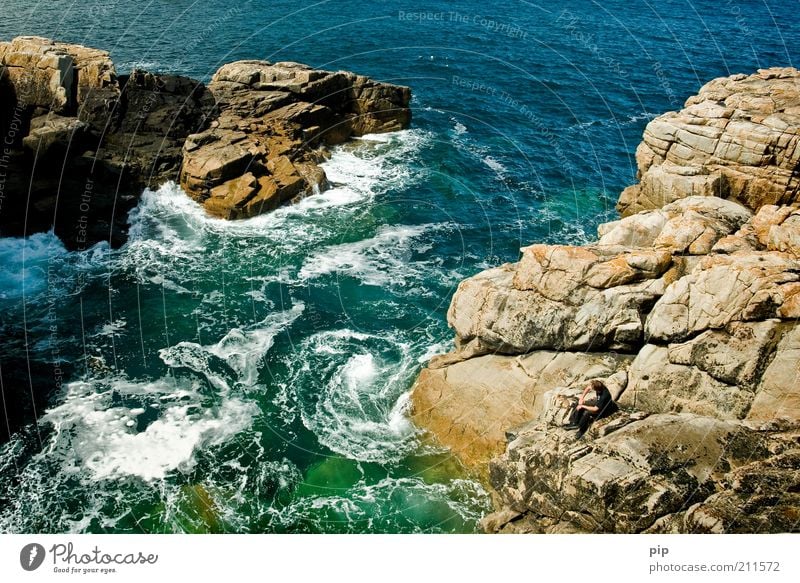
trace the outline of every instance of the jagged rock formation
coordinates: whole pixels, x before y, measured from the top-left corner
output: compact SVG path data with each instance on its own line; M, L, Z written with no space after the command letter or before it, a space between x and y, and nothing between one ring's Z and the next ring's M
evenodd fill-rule
M796 490L800 480L800 448L782 432L751 429L739 423L690 414L621 414L594 424L584 440L576 442L573 433L541 422L514 432L505 454L490 463L491 481L502 502L503 511L486 517L483 526L487 531L548 533L563 532L785 532L798 530L800 495Z
M649 123L636 153L639 183L627 188L619 198L618 209L624 217L644 210L657 209L680 198L692 195L715 196L738 201L752 210L766 204L786 205L800 200L800 173L797 168L800 161L800 73L794 68L771 68L749 76L739 75L713 80L687 101L683 110L662 115Z
M682 130L660 158L652 154L651 123L636 157L646 160L641 182L620 197L627 217L599 226L597 242L586 246L536 245L523 249L520 262L482 272L460 284L447 317L456 334L456 351L435 358L420 376L412 392L412 418L469 465L485 475L496 492L497 511L482 522L488 532L751 532L800 531L800 209L793 177L800 171L800 124L788 125L800 110L800 73L782 68L712 82L686 104L695 117L724 106L735 110L694 125L720 129L713 138L733 153L735 144L772 153L757 159L741 156L723 169L712 155L685 158L703 170L686 182L670 173L687 139ZM586 380L604 377L623 411L594 424L582 441L562 428ZM766 143L757 124L776 124L783 119L781 135ZM728 191L695 188L701 181L723 177ZM678 128L689 114L685 111L658 118ZM630 215L632 200L644 210Z
M242 61L222 66L212 79L208 89L217 99L220 114L205 131L191 136L185 143L181 185L212 214L226 218L237 218L257 215L325 184L325 174L317 165L320 157L316 145L339 143L354 135L403 129L410 121L408 106L410 94L407 88L377 83L366 77L346 72L325 72L295 63L277 63L273 65L260 61Z
M103 239L119 245L124 239L127 214L144 188L176 177L182 162L181 149L186 136L205 125L216 103L202 84L187 78L135 71L129 75L118 76L107 52L37 37L20 37L0 46L0 129L10 145L4 153L4 199L0 214L0 232L3 236L28 234L52 228L70 247L83 248Z
M456 353L436 358L421 374L413 392L415 418L419 424L434 431L444 443L469 462L485 461L505 447L504 430L540 414L543 394L559 384L568 385L607 375L630 366L633 375L624 399L634 398L640 385L653 386L642 399L664 400L655 388L658 381L667 388L680 378L682 391L718 391L720 401L730 392L722 383L698 368L668 366L659 346L645 344L661 326L674 325L671 300L692 278L700 276L703 260L722 261L729 256L698 256L683 253L708 251L721 239L745 228L753 214L736 203L709 197L688 197L657 211L650 211L600 226L600 242L584 247L536 245L523 249L520 262L485 271L461 283L452 301L447 320L456 331ZM735 285L741 285L743 294L753 291L743 280L727 287L714 287L721 297ZM708 318L709 306L692 302L692 314ZM549 367L562 371L546 380L541 375ZM782 255L773 260L787 269L791 259ZM504 413L502 418L486 413L487 408ZM684 361L691 358L691 348L683 348ZM713 304L713 295L701 296L708 305ZM748 394L752 400L754 386L751 377ZM677 363L679 347L670 350ZM759 281L774 281L758 272ZM622 245L634 240L641 245L627 247ZM670 399L679 399L679 393L672 391ZM710 401L702 400L696 406L707 406ZM753 343L744 340L747 349L753 349ZM652 411L674 410L667 406ZM667 370L675 374L664 379Z
M53 228L69 247L82 248L105 239L116 245L124 241L127 215L145 187L156 187L168 180L177 181L213 215L231 219L256 215L325 186L325 175L318 165L325 145L338 143L353 135L402 129L410 123L409 88L380 83L354 73L318 71L300 64L245 61L225 65L215 74L209 86L188 78L134 70L130 75L117 75L108 52L37 37L21 37L0 44L0 129L4 142L0 160L0 235L28 234Z

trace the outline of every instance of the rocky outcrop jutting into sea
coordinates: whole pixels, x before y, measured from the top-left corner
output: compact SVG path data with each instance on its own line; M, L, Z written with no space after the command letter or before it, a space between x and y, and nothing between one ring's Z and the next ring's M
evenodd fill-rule
M800 114L796 70L773 68L748 76L741 74L713 80L687 101L683 110L662 115L648 124L636 153L639 182L622 192L617 208L625 216L644 210L657 209L677 199L691 195L714 196L734 200L753 210L767 204L787 205L800 197L800 175L797 168L798 153L797 118Z
M487 478L495 492L496 512L482 521L488 532L777 532L800 531L800 184L800 71L783 68L713 80L679 112L668 113L649 122L637 154L640 182L622 192L619 204L623 219L599 226L597 242L585 246L533 245L522 250L521 261L482 272L460 283L447 315L456 335L456 351L434 358L421 374L412 392L413 420ZM582 441L563 428L586 380L604 378L622 411L593 425Z
M205 207L209 213L226 218L238 218L257 215L325 185L325 174L317 164L321 156L318 145L341 143L353 135L400 130L409 124L409 89L375 82L368 78L350 73L318 71L297 63L279 63L272 65L259 61L242 61L223 66L214 76L208 88L217 100L219 115L204 131L190 136L185 142L181 184L186 192Z
M145 187L156 187L169 179L177 182L212 215L230 219L249 217L310 194L326 184L324 171L318 166L326 146L340 143L352 136L403 129L410 123L409 89L348 72L328 72L289 62L241 61L222 66L207 85L185 77L134 70L128 75L118 75L107 51L37 37L21 37L0 44L0 192L0 235L22 235L53 228L69 247L84 248L102 239L117 245L124 241L127 216Z

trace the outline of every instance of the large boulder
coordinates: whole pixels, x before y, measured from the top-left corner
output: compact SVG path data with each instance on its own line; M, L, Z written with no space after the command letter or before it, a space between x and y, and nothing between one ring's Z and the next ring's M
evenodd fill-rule
M720 329L733 322L763 320L773 318L788 320L800 318L800 262L791 255L775 252L737 252L730 255L711 255L703 257L691 273L673 283L656 303L646 320L646 334L652 340L662 342L682 341L697 333L710 329Z
M673 253L696 255L703 255L709 253L714 245L723 237L733 234L752 217L752 213L738 203L714 197L690 196L669 204L660 209L641 212L616 221L600 225L598 229L599 245L621 245L629 247L654 247L660 249L667 249Z
M501 453L505 447L507 431L520 424L537 416L544 410L545 394L554 388L582 383L590 379L609 376L630 362L631 356L602 353L536 351L520 357L486 355L444 366L423 369L412 391L412 419L437 437L439 443L446 446L466 464L473 467L486 463L492 457Z
M353 135L399 130L410 123L409 88L381 83L347 72L327 72L290 62L273 63L249 60L231 63L219 68L208 87L216 98L220 114L206 130L188 137L184 145L180 182L186 192L203 205L210 214L231 219L253 216L323 188L326 183L325 174L318 165L320 157L316 147L339 143Z
M643 328L642 313L660 297L667 285L665 275L673 263L669 251L648 249L636 250L603 246L581 247L536 245L524 249L521 262L485 271L462 282L457 289L448 312L448 322L456 331L458 347L479 344L484 352L522 354L536 349L587 350L612 349L631 352L641 341Z
M9 42L0 42L0 74L10 81L17 102L25 107L38 107L58 113L64 113L74 108L73 86L75 82L75 61L71 55L51 41L37 37L19 37Z
M629 385L622 397L621 403L637 410L656 412L689 412L726 419L740 419L745 416L753 398L753 393L737 385L725 384L698 367L684 364L678 364L670 361L670 350L665 347L650 344L645 346L636 357L629 372L630 378Z
M657 209L686 196L714 196L738 201L754 211L766 204L786 205L800 200L800 183L796 174L800 159L800 72L792 68L772 68L750 75L737 75L713 80L687 101L683 110L662 115L649 123L636 153L639 183L628 188L620 196L618 208L624 217L644 210Z
M783 322L777 318L754 322L733 322L719 330L708 330L685 342L666 345L647 344L635 357L630 368L628 385L620 400L623 406L646 412L690 412L722 419L743 419L755 423L764 423L776 420L800 422L800 327L794 322Z
M57 42L43 37L23 36L8 42L0 42L0 76L4 76L10 81L17 103L26 108L39 108L59 114L72 113L90 99L92 93L117 86L116 72L108 52L80 45Z
M765 205L737 231L718 240L711 250L720 253L734 253L738 251L768 250L788 253L800 258L800 205L795 204L788 206Z

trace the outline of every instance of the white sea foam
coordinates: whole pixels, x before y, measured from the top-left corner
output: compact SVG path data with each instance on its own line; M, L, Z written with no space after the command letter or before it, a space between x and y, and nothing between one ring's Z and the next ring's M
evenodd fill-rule
M281 331L285 329L303 313L305 305L301 302L296 304L289 310L272 314L261 322L245 329L236 328L229 331L217 344L205 347L209 352L225 360L232 369L238 374L240 382L250 386L254 385L258 378L260 362L273 345L275 336Z
M507 168L501 163L491 156L486 156L482 158L482 162L488 167L492 170L500 177L504 177L508 172Z
M127 325L126 319L119 319L112 322L103 324L95 335L99 337L106 336L110 337L113 336L118 336L124 333Z
M300 301L289 310L272 313L260 322L243 328L233 328L219 341L213 345L202 346L194 342L185 341L159 351L159 355L163 362L171 367L186 368L206 378L214 389L223 394L230 390L229 380L234 380L246 386L252 386L256 384L259 374L259 367L265 355L273 345L275 336L290 326L304 311L305 305Z
M303 281L315 279L326 275L335 274L357 278L365 285L384 287L405 286L412 280L420 278L425 270L431 271L439 266L436 259L414 259L414 254L425 254L430 248L430 244L422 239L422 235L438 230L449 228L448 224L438 224L382 226L374 237L364 240L327 247L309 256L298 274L299 279Z
M269 213L248 219L229 221L208 216L200 205L191 199L173 182L166 183L156 190L145 190L137 207L129 215L129 241L118 255L117 268L133 275L140 284L152 283L180 293L191 293L195 287L189 283L207 272L209 260L216 266L225 262L262 261L265 253L270 257L278 258L316 248L340 232L342 222L352 213L361 212L377 195L394 188L402 188L418 178L411 173L407 159L416 155L431 136L419 130L405 130L389 134L370 135L333 149L330 159L322 164L331 184L330 189ZM235 245L236 253L228 252Z
M318 438L321 443L336 452L356 460L385 462L398 459L412 451L416 444L416 431L406 417L407 395L403 389L409 385L416 365L413 358L411 345L402 341L345 329L317 333L303 341L298 348L298 361L302 363L297 369L287 388L294 392L292 400L297 402L304 423Z
M172 470L188 471L195 465L195 450L221 444L247 427L256 412L255 405L236 399L225 399L214 409L201 407L197 401L199 387L196 381L166 379L150 382L135 382L123 379L111 379L104 381L69 383L64 401L43 415L42 422L52 425L54 433L43 454L60 458L64 471L71 474L87 468L96 479L104 479L135 476L145 480L162 479ZM121 397L141 403L159 403L163 412L142 431L136 431L137 420L148 408L139 406L128 407L117 403Z
M385 170L384 160L379 157L375 158L359 156L360 152L349 149L339 149L330 160L322 165L330 182L343 188L350 192L350 196L360 198L372 194L372 189L381 178Z
M0 299L19 299L34 296L44 291L48 285L48 267L67 253L63 243L52 233L39 233L26 238L5 237L0 239Z
M361 136L353 138L358 141L374 142L383 143L389 143L398 135L403 135L399 132L395 134L389 133L377 133L365 134ZM406 134L410 134L412 132L407 130Z
M304 304L298 303L289 310L272 314L259 323L244 329L233 329L214 345L203 346L190 342L182 342L158 352L164 363L172 369L187 369L197 374L193 377L175 375L148 382L139 382L121 378L102 379L69 383L64 401L46 413L41 420L55 428L47 453L62 457L66 467L89 470L95 478L104 479L133 475L145 480L163 479L170 471L189 471L196 463L195 455L198 450L221 444L247 428L258 411L256 406L232 394L231 381L237 381L250 386L257 381L259 364L272 345L276 334L285 329L304 311ZM213 389L213 406L209 406L205 382ZM114 333L120 326L114 326L108 333Z
M321 165L330 181L339 192L338 197L346 203L372 199L377 194L396 188L406 187L417 178L411 171L409 163L431 139L431 134L418 130L404 130L398 132L383 134L368 134L351 143L335 148L330 159Z

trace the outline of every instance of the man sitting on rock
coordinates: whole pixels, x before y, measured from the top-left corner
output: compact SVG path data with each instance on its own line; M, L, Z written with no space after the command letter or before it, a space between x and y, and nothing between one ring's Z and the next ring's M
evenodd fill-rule
M592 380L586 385L577 405L570 418L570 423L565 429L578 429L577 438L580 440L594 420L607 417L616 412L618 408L612 397L610 392L604 383L598 380ZM595 393L596 397L593 403L587 399L587 395L592 389Z

